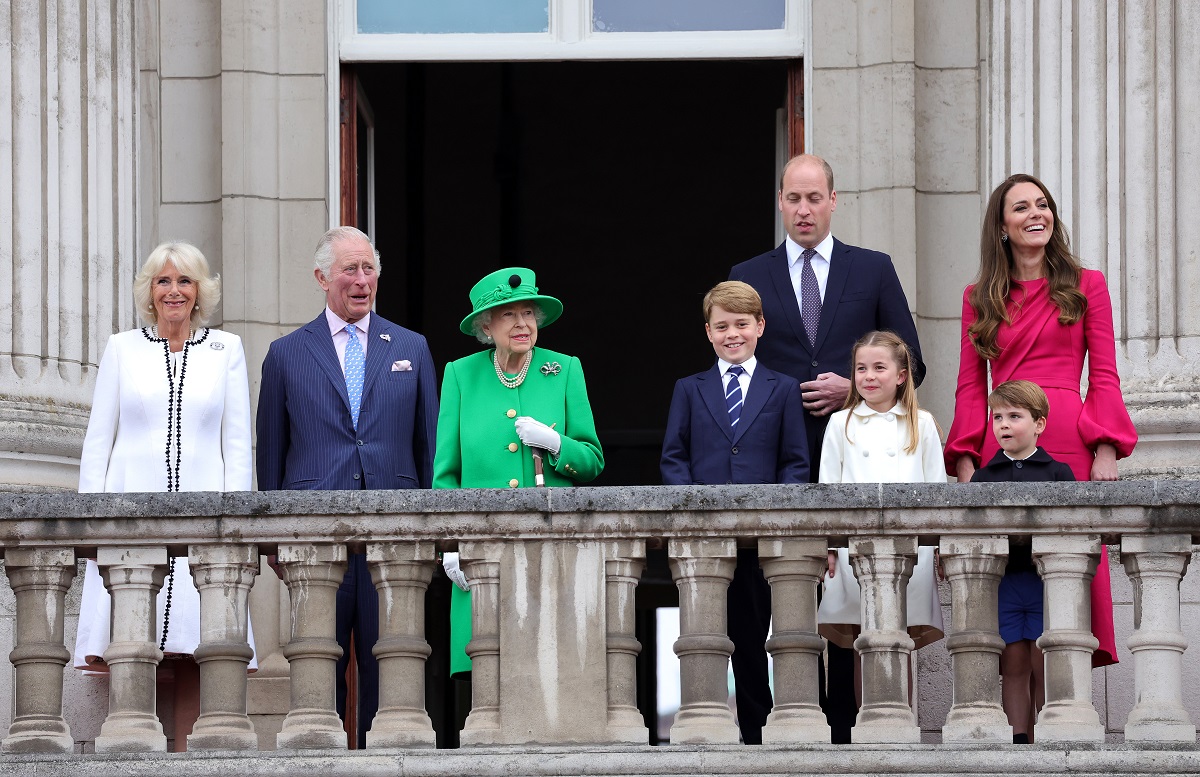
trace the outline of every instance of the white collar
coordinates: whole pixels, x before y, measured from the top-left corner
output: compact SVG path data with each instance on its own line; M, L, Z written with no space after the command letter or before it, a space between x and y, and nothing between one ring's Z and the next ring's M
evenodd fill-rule
M789 234L785 240L785 250L789 261L789 265L793 265L802 258L802 254L806 249L794 241ZM834 245L834 239L831 231L814 249L817 254L827 262L830 262Z
M851 411L854 415L862 417L867 417L875 415L880 415L889 414L901 416L907 415L903 405L898 402L889 410L881 412L870 408L865 401L860 401Z
M342 319L331 311L328 305L325 310L327 323L330 328L331 335L335 335L344 330L351 323ZM353 323L357 329L365 333L369 332L370 320L370 311L359 320Z
M740 364L748 377L752 378L757 365L756 357L752 355L745 361ZM718 357L718 366L720 375L724 378L732 364Z

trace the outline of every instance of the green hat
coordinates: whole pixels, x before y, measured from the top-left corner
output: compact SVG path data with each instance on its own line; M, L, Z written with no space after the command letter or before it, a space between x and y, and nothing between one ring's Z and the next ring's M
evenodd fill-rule
M472 322L475 316L484 311L519 301L533 301L539 306L545 317L540 326L548 326L560 317L563 307L562 303L556 298L538 294L535 273L530 269L518 267L510 267L490 273L473 286L469 295L474 310L461 321L460 329L464 334L473 335Z

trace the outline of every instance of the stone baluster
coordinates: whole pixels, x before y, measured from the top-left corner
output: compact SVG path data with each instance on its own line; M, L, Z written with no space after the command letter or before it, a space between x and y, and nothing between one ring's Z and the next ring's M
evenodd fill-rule
M335 690L336 663L342 652L335 638L336 594L345 574L347 557L345 545L297 544L278 545L278 559L291 599L291 638L283 652L290 665L291 707L277 736L277 748L282 749L347 749L347 738L336 709Z
M459 547L460 561L471 590L472 614L472 637L465 650L472 661L472 708L460 733L460 745L487 745L499 742L501 735L500 700L500 562L504 544L497 542L463 542Z
M826 571L827 543L824 539L774 539L759 541L758 554L764 574L771 587L773 634L765 646L772 656L774 672L774 707L762 731L763 743L830 743L830 728L819 705L818 658L823 650L823 639L818 635L816 626L817 588Z
M672 744L697 743L738 743L739 731L728 705L728 667L733 644L727 635L727 592L736 566L737 548L734 539L707 539L679 540L671 539L668 546L671 571L679 590L680 610L680 635L674 646L680 665L681 705L671 729Z
M940 544L941 561L951 587L952 601L951 629L945 643L952 657L953 687L953 704L942 730L943 742L1011 742L1012 731L1002 706L999 676L999 661L1004 644L998 633L998 590L1008 554L1008 541L1005 537L985 536L944 537Z
M1045 675L1045 703L1033 730L1037 742L1104 742L1104 730L1092 702L1091 657L1099 643L1091 632L1090 585L1099 561L1101 544L1099 535L1037 536L1033 538L1032 550L1045 590L1044 632L1037 642L1044 655Z
M436 548L429 542L368 543L366 550L367 561L379 600L379 638L372 651L379 663L379 709L366 736L368 748L397 747L435 747L435 735L430 718L425 708L425 663L432 651L425 637L425 596L436 561Z
M606 601L607 699L608 703L607 732L612 742L643 744L648 742L648 730L636 702L636 659L642 648L635 635L635 593L644 566L645 540L628 540L606 543L604 549L606 584Z
M913 571L918 543L913 537L866 537L850 539L849 552L861 592L860 607L861 633L854 643L862 658L862 705L852 732L853 743L914 743L920 741L920 732L909 701L911 680L909 663L914 644L907 632L907 585Z
M1180 581L1189 564L1192 547L1191 536L1186 534L1128 535L1123 538L1121 548L1122 562L1134 585L1134 631L1127 641L1134 658L1135 705L1129 714L1125 729L1125 741L1196 741L1196 729L1182 703L1183 675L1182 658L1188 642L1181 628L1180 611Z
M166 752L167 739L156 713L156 672L163 655L157 644L156 599L167 573L168 556L166 548L129 548L103 547L98 550L97 563L103 580L111 596L111 641L103 656L110 672L109 712L95 741L95 752Z
M15 596L15 645L9 656L14 668L12 681L14 716L7 735L2 744L2 752L14 754L51 753L72 753L74 744L70 729L63 717L63 670L70 659L70 653L64 646L64 605L65 595L75 574L75 556L72 548L11 548L6 551L4 568Z
M248 602L249 592L259 568L259 554L257 545L198 545L189 547L188 563L200 598L201 641L194 654L200 669L200 714L187 741L188 750L257 750L259 741L247 713L247 666L254 654L248 642Z

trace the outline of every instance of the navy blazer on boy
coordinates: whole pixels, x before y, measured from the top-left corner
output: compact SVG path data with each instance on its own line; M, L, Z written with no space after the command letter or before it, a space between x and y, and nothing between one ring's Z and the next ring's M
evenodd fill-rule
M845 244L834 238L815 346L810 343L805 333L798 299L791 280L785 242L775 249L732 267L729 280L745 281L761 295L766 326L754 353L760 362L803 383L816 379L820 373L830 372L851 378L850 358L854 342L871 330L891 330L900 336L913 350L916 361L914 379L919 386L925 374L918 337L905 295L890 257L886 254ZM807 416L808 452L813 462L819 462L821 445L829 416L812 416ZM810 479L815 483L818 472L814 463Z
M799 385L795 379L772 371L757 361L735 433L731 428L726 404L723 378L719 365L676 382L668 418L660 467L664 485L783 483L809 483L809 459L804 430L805 418Z
M799 384L795 379L769 370L756 358L736 431L730 426L720 365L677 382L670 408L660 467L663 481L667 485L797 483L809 482L809 459L805 431L805 417ZM735 573L728 590L727 623L734 650L731 659L736 688L739 726L745 744L762 744L761 730L773 706L765 647L771 619L771 592L758 563L756 548L739 549Z

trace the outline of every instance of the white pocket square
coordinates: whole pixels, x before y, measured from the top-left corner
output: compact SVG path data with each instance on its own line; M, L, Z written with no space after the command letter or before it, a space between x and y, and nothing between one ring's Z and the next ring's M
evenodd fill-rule
M391 371L411 371L412 369L411 362L408 360L397 360L391 366Z

